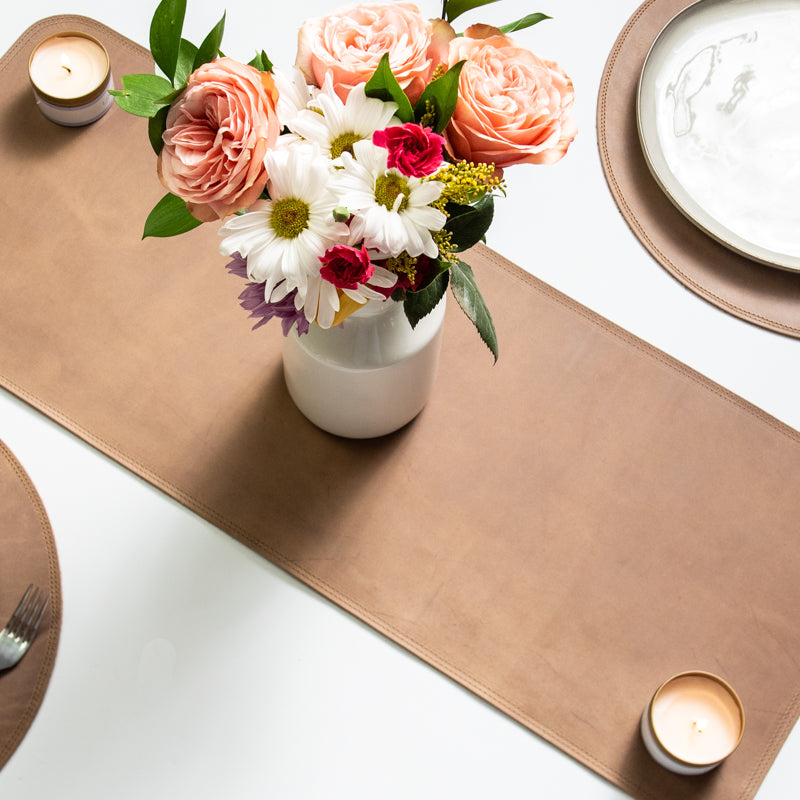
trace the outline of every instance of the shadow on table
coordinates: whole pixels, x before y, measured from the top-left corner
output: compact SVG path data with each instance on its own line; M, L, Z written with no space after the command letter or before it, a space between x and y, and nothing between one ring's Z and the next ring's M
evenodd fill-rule
M285 386L280 360L271 368L264 368L251 393L227 415L219 415L202 451L203 465L193 495L201 502L200 514L272 561L301 560L327 546L323 542L346 541L349 527L378 524L384 508L402 501L397 495L395 467L389 469L413 438L416 419L396 433L375 439L353 440L328 434L311 424L294 405Z
M51 153L69 145L72 140L86 131L87 127L70 127L59 125L45 118L38 109L31 88L25 85L9 103L0 109L0 140L3 148L13 157L21 159L40 153Z
M648 753L641 738L637 725L630 738L624 764L621 765L619 772L630 777L633 784L646 789L653 798L674 798L679 797L685 800L693 800L711 796L713 786L719 780L720 770L726 768L724 764L708 773L702 775L686 776L675 774L657 764Z

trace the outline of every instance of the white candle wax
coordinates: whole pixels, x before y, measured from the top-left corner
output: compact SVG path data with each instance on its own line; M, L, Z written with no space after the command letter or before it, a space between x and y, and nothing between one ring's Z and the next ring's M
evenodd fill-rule
M76 32L64 32L47 37L34 49L29 62L29 75L40 110L50 119L63 125L85 125L103 115L111 105L111 99L107 91L110 87L110 66L107 52L100 42L87 34Z
M661 686L654 696L642 719L642 733L648 750L659 763L673 771L685 774L697 774L708 771L729 756L737 747L743 733L744 716L741 704L735 692L719 677L703 672L688 672L674 677Z

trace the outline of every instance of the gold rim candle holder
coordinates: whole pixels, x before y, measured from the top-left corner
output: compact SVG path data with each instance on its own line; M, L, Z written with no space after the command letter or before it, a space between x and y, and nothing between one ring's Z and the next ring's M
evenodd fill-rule
M109 56L105 47L93 36L79 31L63 31L48 36L35 46L29 60L29 75L37 106L43 115L57 124L71 127L88 125L103 116L112 105L112 97L108 94L112 81Z
M697 775L706 773L718 766L738 748L744 731L745 719L742 703L733 688L719 676L703 671L686 671L671 677L660 686L645 709L641 719L641 734L646 748L655 761L670 771L684 775Z

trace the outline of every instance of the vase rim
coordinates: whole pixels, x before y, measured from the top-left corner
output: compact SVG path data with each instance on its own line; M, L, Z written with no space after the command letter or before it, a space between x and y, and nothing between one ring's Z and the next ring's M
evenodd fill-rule
M379 300L375 298L369 300L350 315L350 317L358 317L363 318L376 316L402 304L390 298L383 300Z

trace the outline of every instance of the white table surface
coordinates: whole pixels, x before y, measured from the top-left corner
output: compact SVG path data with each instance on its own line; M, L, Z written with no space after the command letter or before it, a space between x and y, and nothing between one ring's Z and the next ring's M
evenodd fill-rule
M64 613L58 657L44 702L24 741L0 773L2 800L121 800L162 799L395 800L517 798L616 800L626 795L119 466L9 394L0 390L0 435L28 471L42 497L54 530L62 573ZM607 55L638 0L552 0L531 5L520 0L506 0L468 14L463 20L503 23L537 10L556 18L517 35L522 44L562 64L575 81L579 134L566 159L552 167L521 166L508 171L509 198L500 202L488 245L555 287L800 430L799 341L763 330L722 312L685 289L652 260L622 220L605 183L597 151L595 117L597 91ZM278 66L293 64L297 29L305 18L332 11L335 5L317 0L263 2L190 0L185 36L198 43L227 7L226 53L246 60L263 47ZM0 37L2 53L38 18L75 12L91 17L146 45L153 3L93 0L5 0ZM757 800L796 797L800 735L795 730L763 783ZM440 13L437 0L421 0L420 7L430 17Z

